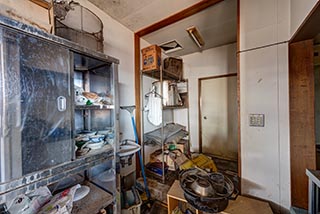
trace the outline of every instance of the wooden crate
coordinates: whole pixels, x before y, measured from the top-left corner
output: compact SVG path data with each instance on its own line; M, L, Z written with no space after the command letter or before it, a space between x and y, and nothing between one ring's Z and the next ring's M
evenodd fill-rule
M230 200L229 203L228 207L223 211L219 213L221 214L271 214L273 213L271 209L269 204L267 202L261 201L243 196L238 196L236 200L234 201ZM173 184L169 190L167 194L168 214L171 214L174 209L178 206L179 201L187 203L186 199L184 198L184 194L182 188L180 187L180 183L177 179ZM197 209L196 214L198 214L203 213Z

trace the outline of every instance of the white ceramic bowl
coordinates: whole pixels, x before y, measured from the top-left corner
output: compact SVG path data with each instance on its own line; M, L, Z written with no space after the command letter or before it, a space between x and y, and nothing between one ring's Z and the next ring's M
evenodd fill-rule
M103 141L96 143L90 143L85 146L87 147L94 150L95 149L99 149L103 147L105 142Z
M74 202L80 200L85 197L85 196L89 194L90 190L90 187L86 186L81 186L81 187L77 189L74 195L74 199L73 200Z

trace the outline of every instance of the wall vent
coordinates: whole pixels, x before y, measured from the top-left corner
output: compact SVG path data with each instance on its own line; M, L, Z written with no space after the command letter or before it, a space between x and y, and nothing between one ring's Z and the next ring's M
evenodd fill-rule
M159 45L160 47L164 52L166 54L170 53L183 49L181 45L175 40L173 40L168 42L167 42L160 45Z

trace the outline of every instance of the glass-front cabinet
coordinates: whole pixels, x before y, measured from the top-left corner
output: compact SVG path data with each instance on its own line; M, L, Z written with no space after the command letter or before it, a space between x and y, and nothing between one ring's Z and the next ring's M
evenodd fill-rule
M55 36L50 35L18 22L0 16L0 168L0 204L9 202L18 195L29 193L42 186L56 185L55 190L66 177L79 176L104 190L108 191L115 209L117 191L115 170L118 135L118 60L114 58L87 49ZM82 210L80 202L78 209ZM105 180L109 181L106 186Z
M33 172L41 170L72 160L74 151L72 135L72 107L70 61L70 53L68 49L53 44L43 39L25 34L6 28L1 28L0 33L1 55L1 74L0 78L1 86L0 102L1 113L1 157L0 161L1 165L0 180L3 182L11 180Z

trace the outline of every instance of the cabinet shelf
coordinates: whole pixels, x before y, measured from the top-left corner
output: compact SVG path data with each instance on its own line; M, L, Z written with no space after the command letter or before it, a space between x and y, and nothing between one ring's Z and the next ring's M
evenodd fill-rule
M144 76L147 76L155 79L160 80L160 72L159 70L155 70L145 71L141 70L141 74ZM162 73L162 79L165 80L174 80L179 81L179 78L177 78L169 73L168 73L163 70Z
M163 106L163 110L166 110L171 109L169 110L174 109L183 109L187 108L187 107L183 105L178 105L180 106Z
M88 195L86 196L85 200L81 200L74 203L73 208L71 214L80 214L93 213L97 213L102 209L114 202L114 198L112 195L105 191L100 188L91 182L87 182L83 184L86 185L90 187L90 191Z
M76 105L75 108L77 110L110 110L115 109L115 106L113 105L89 105L91 106L83 105Z
M74 160L45 170L32 173L24 177L4 183L0 184L0 201L4 201L9 198L13 195L27 194L31 192L36 188L41 186L48 185L58 182L64 178L75 174L80 173L98 164L103 163L109 160L114 160L115 156L114 155L113 149L107 151L103 151L98 154L94 155L86 156L82 156L79 158Z
M98 149L91 149L88 153L84 155L76 156L76 159L80 159L86 157L94 156L101 153L107 153L112 154L114 151L114 149L112 145L108 144L107 144L102 147Z

